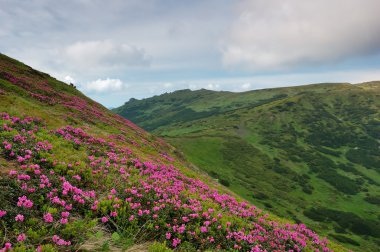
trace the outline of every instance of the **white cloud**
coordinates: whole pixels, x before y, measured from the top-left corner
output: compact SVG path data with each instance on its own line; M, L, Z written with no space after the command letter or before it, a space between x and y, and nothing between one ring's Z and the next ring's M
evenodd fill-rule
M168 83L164 83L163 86L163 87L168 88L172 87L173 85L173 83L167 82Z
M239 7L240 15L231 28L224 42L223 52L223 62L225 66L230 67L244 68L252 70L276 70L309 65L339 62L356 57L380 52L380 26L378 10L380 9L380 0L336 0L332 1L328 0L311 1L297 0L285 0L281 1L271 0L258 0L252 1L246 0L241 2Z
M251 88L251 83L245 83L241 85L241 89L243 90L247 90Z
M68 61L75 66L84 68L97 67L105 68L106 67L127 67L144 66L148 65L150 61L150 57L146 55L144 49L134 46L126 44L118 44L108 40L99 40L95 41L80 41L67 46L64 50L64 54Z
M198 85L194 84L189 84L188 87L190 90L197 90L198 89Z
M206 89L211 90L220 90L220 84L215 83L217 84L211 83L206 86L205 87Z
M112 79L108 78L106 79L98 79L94 81L81 85L81 89L82 89L88 92L103 93L108 93L112 92L121 91L124 87L123 82L119 79Z
M75 79L68 75L64 77L64 82L69 83L75 83Z

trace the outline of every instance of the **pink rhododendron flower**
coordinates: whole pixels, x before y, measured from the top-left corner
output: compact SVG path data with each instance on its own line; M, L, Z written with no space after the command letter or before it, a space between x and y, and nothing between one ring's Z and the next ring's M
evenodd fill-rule
M173 240L173 247L177 247L181 242L181 240L182 239L176 238L174 239Z
M63 225L68 223L68 219L66 218L61 218L60 221L61 225L62 223Z
M8 243L5 243L5 245L3 249L0 251L8 252L6 251L11 251L12 247L12 244L10 242L6 242Z
M52 217L51 213L45 213L43 217L45 222L49 223L53 222L53 215Z
M79 181L81 180L81 177L79 175L75 175L71 177Z
M6 215L7 213L8 212L4 210L0 210L0 218Z
M21 196L23 197L19 197L18 200L17 206L21 207L30 208L33 206L33 202L31 200L27 199L27 197L25 196Z
M26 239L26 235L23 233L19 235L18 234L17 241L20 242L21 242L25 240Z
M8 172L10 173L9 174L10 176L17 175L18 172L16 170L12 170Z
M68 211L72 210L72 204L68 204L70 205L65 205L65 209Z
M62 212L61 215L63 218L67 218L70 214L70 213L66 211L67 212Z
M102 216L101 221L104 223L108 222L108 218L107 217L103 217Z
M62 239L57 235L54 235L52 238L53 242L60 246L67 246L71 245L71 242L70 241L66 241Z
M201 228L200 226L200 230L203 234L204 233L208 231L207 227L202 226Z
M166 233L165 237L167 237L165 238L169 240L171 237L171 233Z
M15 221L19 222L23 222L24 220L24 216L20 214L18 214L17 216L16 214Z

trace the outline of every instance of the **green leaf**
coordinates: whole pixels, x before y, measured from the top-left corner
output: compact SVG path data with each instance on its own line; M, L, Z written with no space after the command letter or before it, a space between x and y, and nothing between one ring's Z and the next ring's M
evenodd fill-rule
M103 232L102 231L98 231L95 235L96 238L99 239L103 237Z
M120 236L117 232L114 232L111 236L112 240L115 242L119 241L121 237Z

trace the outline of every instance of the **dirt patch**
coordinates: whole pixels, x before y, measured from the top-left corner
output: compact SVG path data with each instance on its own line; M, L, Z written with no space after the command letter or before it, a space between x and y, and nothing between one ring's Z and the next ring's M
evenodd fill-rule
M147 252L149 247L150 243L143 243L145 244L141 244L135 245L128 249L127 252Z
M247 136L249 134L249 130L243 125L239 125L237 126L236 127L236 132L238 136L243 137Z
M12 170L16 169L17 165L14 162L6 160L0 157L0 175L3 176L9 174L9 171Z

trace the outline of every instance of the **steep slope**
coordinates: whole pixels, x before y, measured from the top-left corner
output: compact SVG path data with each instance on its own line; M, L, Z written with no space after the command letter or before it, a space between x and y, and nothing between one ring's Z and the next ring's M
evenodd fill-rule
M356 250L369 251L377 251L380 244L380 155L379 151L380 133L380 81L355 85L344 83L329 83L287 88L269 89L241 93L217 92L206 90L182 90L142 100L132 99L114 111L170 142L190 161L241 196L259 206L267 208L279 215L287 217L299 222L303 222L331 238L344 243Z
M181 251L212 250L236 250L249 251L276 250L339 251L344 249L321 238L302 224L292 224L262 211L250 204L232 196L200 172L189 169L173 155L171 147L128 121L112 113L100 105L84 96L72 86L67 85L6 56L0 54L0 247L5 251L41 251L116 250L123 250L136 243L157 241L150 246L150 251L170 251L164 247L175 248Z

